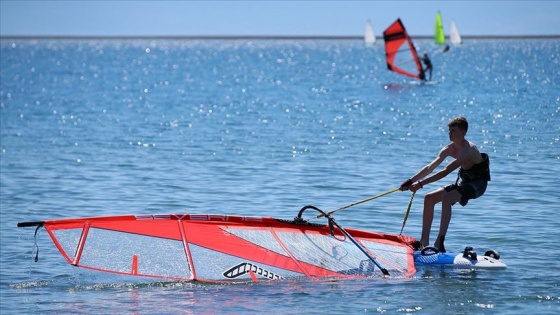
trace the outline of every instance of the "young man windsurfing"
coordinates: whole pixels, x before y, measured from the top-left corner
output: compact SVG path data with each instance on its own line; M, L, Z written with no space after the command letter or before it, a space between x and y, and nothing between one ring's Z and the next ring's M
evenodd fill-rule
M435 205L440 202L442 203L442 211L439 232L434 245L440 252L445 252L444 241L452 215L452 205L458 202L465 207L470 199L475 199L483 195L487 187L487 183L490 179L489 160L487 155L479 151L475 144L465 139L468 128L468 123L465 117L458 117L453 119L448 123L450 143L442 148L434 160L425 166L412 177L401 184L400 189L415 192L424 186L437 181L443 178L459 167L459 173L456 183L441 187L425 195L424 202L422 232L421 237L416 247L420 248L428 246ZM438 172L428 177L448 156L455 159Z

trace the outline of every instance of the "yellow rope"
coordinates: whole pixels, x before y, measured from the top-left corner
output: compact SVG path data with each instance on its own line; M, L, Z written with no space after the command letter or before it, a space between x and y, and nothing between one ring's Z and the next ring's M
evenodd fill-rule
M346 209L359 204L369 201L397 191L401 188L400 187L396 187L398 188L395 188L385 192L372 197L367 198L365 199L351 204L331 211L326 214L329 215L335 212ZM320 218L325 216L322 214L318 214L316 218Z
M407 219L408 218L411 207L413 200L414 197L416 192L413 192L410 200L409 203L407 210L404 217L400 233L398 234L401 235L402 235L402 232L406 223Z

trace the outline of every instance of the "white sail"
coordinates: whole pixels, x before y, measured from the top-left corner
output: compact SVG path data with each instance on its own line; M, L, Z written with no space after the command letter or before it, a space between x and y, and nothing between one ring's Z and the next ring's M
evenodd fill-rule
M450 42L455 45L461 44L462 42L461 36L454 20L453 21L452 19L450 28L450 32L449 39L450 37Z
M371 24L370 20L368 19L366 23L364 39L366 45L370 46L374 44L375 44L376 40L372 25Z

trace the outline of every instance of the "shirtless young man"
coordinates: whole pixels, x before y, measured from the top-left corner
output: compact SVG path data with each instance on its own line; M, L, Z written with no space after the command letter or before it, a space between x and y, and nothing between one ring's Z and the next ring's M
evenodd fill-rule
M475 144L465 139L468 128L468 123L465 117L453 118L448 124L450 143L442 148L435 159L419 171L412 177L401 184L400 189L415 192L424 186L439 180L458 168L460 168L459 172L460 182L439 188L427 194L424 199L423 221L421 238L418 245L422 247L428 246L435 205L440 202L442 203L442 212L439 233L434 246L441 252L445 252L444 241L450 221L452 212L452 205L458 202L463 206L467 204L469 199L475 199L483 195L490 179L489 162L487 155L479 151ZM440 171L429 176L447 157L455 158Z

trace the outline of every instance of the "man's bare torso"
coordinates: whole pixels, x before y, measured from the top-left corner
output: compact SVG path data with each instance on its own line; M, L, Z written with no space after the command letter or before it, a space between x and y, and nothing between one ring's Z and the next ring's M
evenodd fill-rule
M479 163L482 162L483 158L475 144L469 141L464 140L461 146L453 142L449 144L445 150L448 154L450 156L456 159L461 160L461 169L467 170Z

